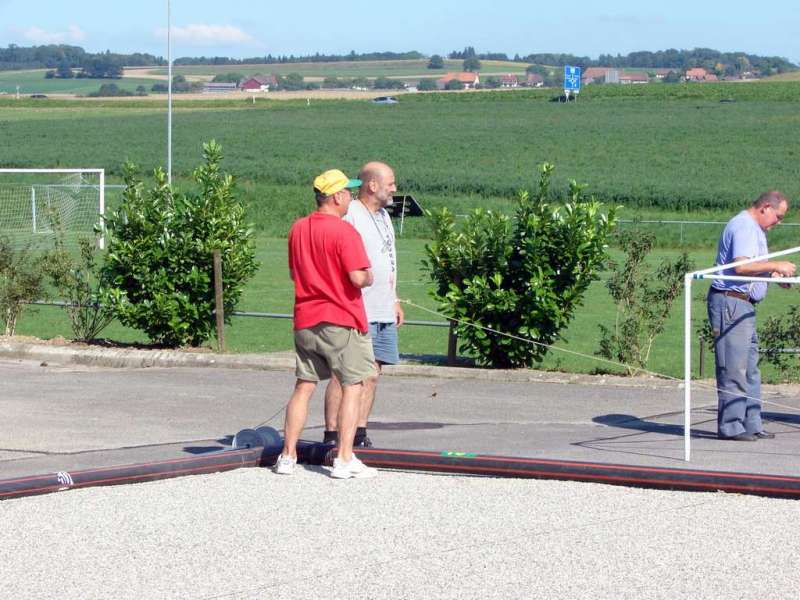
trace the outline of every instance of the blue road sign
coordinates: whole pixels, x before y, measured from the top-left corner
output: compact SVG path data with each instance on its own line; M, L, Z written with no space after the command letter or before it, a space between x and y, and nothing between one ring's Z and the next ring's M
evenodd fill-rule
M581 81L581 67L569 66L564 66L564 88L565 92L570 92L577 93L580 91Z

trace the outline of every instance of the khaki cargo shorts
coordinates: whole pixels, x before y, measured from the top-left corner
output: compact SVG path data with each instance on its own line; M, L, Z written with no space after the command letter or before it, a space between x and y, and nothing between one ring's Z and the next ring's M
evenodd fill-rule
M359 383L371 376L377 375L372 345L369 336L354 329L325 323L321 323L313 327L295 331L296 368L296 376L299 380L316 382L330 378L332 372L343 385L351 385Z

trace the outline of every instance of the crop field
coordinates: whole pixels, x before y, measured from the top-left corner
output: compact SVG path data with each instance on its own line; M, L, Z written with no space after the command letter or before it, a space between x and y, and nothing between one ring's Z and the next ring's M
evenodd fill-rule
M185 178L199 161L201 142L214 138L221 142L227 158L224 166L238 177L260 230L280 236L293 218L307 209L306 186L317 172L335 166L353 174L368 159L379 158L395 166L401 191L416 195L426 206L452 202L458 208L473 206L508 206L517 190L535 183L537 165L547 160L557 165L556 192L564 192L569 177L589 184L589 190L609 203L643 211L663 211L689 219L740 207L762 190L776 187L795 197L799 194L800 85L791 82L681 86L634 86L655 90L643 93L628 86L602 86L583 95L577 103L548 103L549 91L405 95L397 105L382 106L360 101L286 101L178 103L174 119L174 170ZM0 100L0 127L5 142L0 148L0 166L80 166L105 168L112 177L120 175L123 162L129 158L147 170L165 162L165 118L163 106L155 102L77 102Z
M448 71L460 71L463 61L445 59L445 69L432 70L427 68L428 60L371 61L347 61L323 63L298 63L239 65L179 65L173 67L173 72L184 76L205 77L211 78L215 75L232 72L248 75L273 73L284 75L297 72L305 77L319 78L330 77L346 77L350 78L363 77L373 78L382 76L389 77L424 77L439 76ZM508 61L481 61L483 73L524 73L528 64ZM154 68L146 71L156 75L166 75L167 68Z
M148 90L158 80L145 78L105 79L45 79L45 70L34 70L32 71L0 71L0 93L4 92L9 95L16 94L16 86L20 85L20 94L27 96L34 93L53 94L68 94L85 95L99 89L102 84L115 83L119 88L135 91L137 86L144 85Z

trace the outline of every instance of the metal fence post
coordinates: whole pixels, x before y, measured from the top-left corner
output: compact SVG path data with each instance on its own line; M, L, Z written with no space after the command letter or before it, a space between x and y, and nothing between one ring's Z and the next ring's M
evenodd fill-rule
M216 329L218 344L218 349L221 353L225 351L224 333L224 314L221 253L218 249L213 251L213 262L214 280L215 302Z
M457 355L457 336L455 332L456 323L452 319L449 324L448 337L447 366L455 366Z
M704 374L704 364L705 360L704 358L705 350L704 337L700 335L699 340L699 377L702 378Z

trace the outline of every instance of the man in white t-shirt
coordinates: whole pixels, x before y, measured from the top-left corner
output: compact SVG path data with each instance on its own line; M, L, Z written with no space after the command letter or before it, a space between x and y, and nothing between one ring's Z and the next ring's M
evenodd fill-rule
M398 363L399 359L397 336L397 328L403 324L404 315L396 296L397 264L394 229L389 215L385 208L392 204L396 185L394 171L387 165L380 162L369 162L362 167L359 176L362 183L357 200L352 201L344 219L353 225L361 236L371 264L374 281L372 285L361 290L368 322L378 374L365 380L362 393L359 419L354 442L354 447L371 447L372 443L367 434L367 423L374 401L376 388L382 365ZM337 441L337 416L342 393L341 384L332 376L325 395L325 424L324 443L333 443Z

